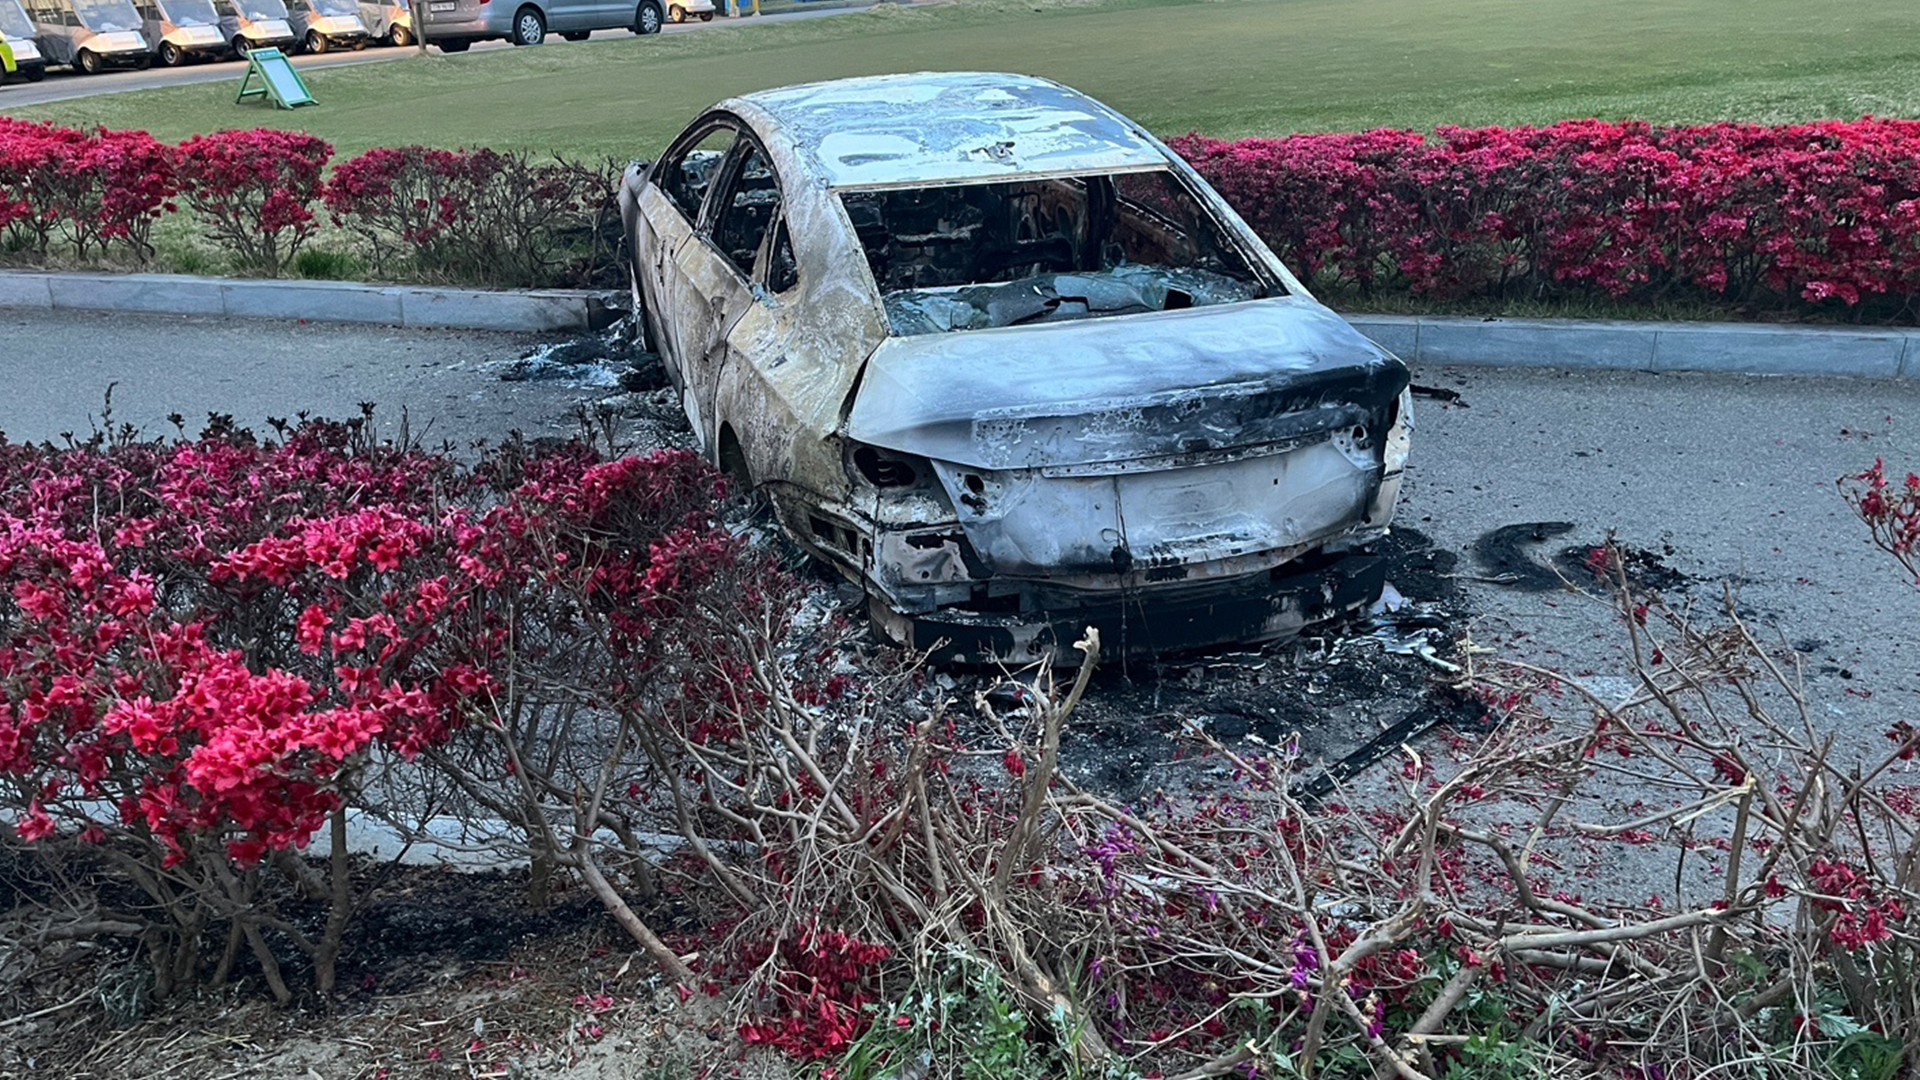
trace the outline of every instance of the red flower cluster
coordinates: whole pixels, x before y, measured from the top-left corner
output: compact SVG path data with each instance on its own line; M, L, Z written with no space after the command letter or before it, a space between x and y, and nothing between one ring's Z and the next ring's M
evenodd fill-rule
M810 926L775 945L764 942L742 948L741 959L750 967L773 961L778 965L773 984L774 1002L766 1020L742 1024L740 1032L745 1043L770 1045L796 1058L815 1061L838 1057L872 1023L871 1011L866 1007L876 1001L878 965L892 955L889 947L860 941L842 932Z
M1872 119L1776 126L1731 123L1659 128L1636 122L1571 121L1540 128L1440 128L1434 137L1394 130L1221 141L1189 134L1172 142L1291 265L1323 283L1365 291L1404 288L1423 295L1472 296L1601 293L1618 299L1702 295L1744 303L1765 300L1854 303L1884 295L1896 311L1920 293L1920 122Z

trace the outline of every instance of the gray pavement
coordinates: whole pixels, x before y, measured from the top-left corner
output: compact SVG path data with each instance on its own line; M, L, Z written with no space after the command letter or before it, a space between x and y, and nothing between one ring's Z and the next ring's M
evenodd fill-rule
M1416 380L1459 390L1466 408L1421 402L1408 493L1396 523L1428 532L1439 545L1460 553L1462 573L1481 574L1470 548L1480 536L1503 525L1544 521L1573 522L1574 530L1540 546L1546 551L1600 542L1608 529L1697 581L1687 590L1698 605L1718 608L1718 580L1732 580L1749 621L1770 638L1801 653L1816 724L1841 735L1842 752L1885 749L1884 729L1915 711L1920 668L1912 637L1920 621L1920 591L1870 541L1836 491L1835 480L1886 457L1890 468L1920 470L1920 387L1909 381L1425 367ZM1471 580L1466 587L1482 615L1475 638L1571 674L1601 677L1623 670L1620 636L1603 609L1564 591L1531 594Z
M0 89L0 112L65 100L98 95L238 79L246 69L243 62L233 60L193 64L173 69L154 67L144 71L111 72L87 77L66 66L51 67L44 82L34 84L12 80ZM664 26L662 32L668 34L690 33L717 26L751 26L832 16L865 9L871 2L854 5L804 9L744 18L718 17L706 24L693 19L684 24ZM295 56L292 63L303 71L396 60L414 56L418 49L374 46L362 51ZM595 32L587 43L631 38L630 31L620 29ZM514 47L505 41L477 42L464 56ZM570 47L579 43L563 42L556 33L540 47Z
M462 443L478 438L496 440L517 428L536 435L572 430L572 408L589 395L552 384L501 382L489 366L516 360L537 340L526 335L422 330L332 324L0 309L0 363L6 393L0 395L0 430L15 441L56 440L63 431L88 432L112 382L114 422L130 422L156 435L172 431L166 416L178 412L196 433L210 410L230 414L243 424L259 427L269 416L290 417L300 411L335 417L355 416L360 401L374 401L384 422L396 424L404 407L413 430Z

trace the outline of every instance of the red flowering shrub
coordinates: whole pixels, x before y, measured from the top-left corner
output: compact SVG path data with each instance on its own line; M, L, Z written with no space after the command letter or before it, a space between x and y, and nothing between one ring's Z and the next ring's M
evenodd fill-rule
M1299 135L1225 142L1189 134L1172 142L1292 266L1322 284L1364 291L1401 287L1421 295L1480 296L1602 293L1615 298L1658 298L1680 293L1741 303L1857 303L1880 296L1890 314L1910 309L1920 282L1920 122L1872 119L1769 127L1732 123L1658 128L1637 122L1570 121L1541 128L1440 128L1432 139L1407 131Z
M451 151L417 147L372 150L338 165L326 188L325 200L336 222L358 236L368 262L386 274L407 274L427 280L514 286L584 283L600 274L614 251L604 235L618 217L613 198L616 170L598 170L564 160L538 161L526 154L477 149Z
M329 143L306 133L252 128L191 137L177 147L176 164L182 198L194 212L210 237L226 247L240 270L274 276L282 273L316 228L316 219L310 207L319 198L323 171L333 151Z
M725 593L728 618L764 594L727 577L742 545L712 520L716 474L685 452L604 462L577 444L535 454L514 443L466 467L440 455L379 445L362 422L305 422L270 444L218 424L200 439L171 442L98 441L65 449L0 444L0 817L19 840L93 853L144 895L161 989L195 978L202 931L218 923L249 944L276 996L289 997L267 929L310 956L321 991L330 989L351 903L343 841L346 810L379 811L395 796L377 781L457 760L441 749L472 727L460 778L484 806L528 807L516 789L527 778L572 783L571 761L516 761L526 718L562 686L595 711L569 713L573 733L606 711L659 707L676 693L711 694L705 663L723 653L693 620L709 590ZM311 936L275 913L275 870L306 886L311 873L289 858L331 821L335 839L326 928ZM592 858L564 839L556 849L576 866ZM551 838L556 827L543 817L526 832Z
M120 247L142 260L152 253L148 238L154 220L175 208L170 201L177 191L170 149L142 131L78 130L0 118L0 226L7 230L10 246L46 257L56 237L70 245L73 256L83 261Z

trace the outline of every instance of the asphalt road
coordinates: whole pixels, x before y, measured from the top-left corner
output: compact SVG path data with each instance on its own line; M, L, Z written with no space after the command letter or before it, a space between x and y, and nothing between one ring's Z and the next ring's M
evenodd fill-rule
M88 77L67 66L52 66L42 83L10 81L0 88L0 112L75 98L227 80L238 80L246 68L239 60L193 63L179 68L154 67L144 71L111 72ZM684 24L664 26L663 34L693 33L714 26L740 25L749 26L826 17L865 9L870 3L807 9L736 19L719 16L709 23L692 20ZM360 52L351 51L293 57L294 66L304 71L403 59L417 54L417 46L402 48L375 46ZM626 29L596 31L587 43L626 39L632 36ZM505 41L477 42L466 55L514 47ZM551 34L542 47L569 47L578 43L563 42L558 34Z
M1547 549L1596 544L1610 528L1688 578L1696 602L1714 603L1721 578L1736 581L1742 603L1763 632L1802 654L1817 720L1860 749L1884 744L1880 732L1915 713L1920 667L1910 643L1920 620L1920 592L1874 548L1834 490L1834 480L1883 456L1899 470L1920 469L1920 382L1434 368L1416 373L1418 382L1459 390L1462 405L1420 400L1410 477L1398 524L1424 532L1460 557L1480 641L1580 676L1620 672L1619 636L1600 607L1564 592L1529 593L1484 581L1472 555L1476 540L1504 526L1544 520L1572 523ZM115 419L163 432L170 412L196 423L215 410L249 424L299 411L347 416L363 401L375 401L389 425L405 410L414 429L454 441L575 431L574 408L610 391L500 381L497 369L524 354L537 339L516 335L0 309L7 393L0 397L0 427L10 438L36 440L87 430L112 382Z

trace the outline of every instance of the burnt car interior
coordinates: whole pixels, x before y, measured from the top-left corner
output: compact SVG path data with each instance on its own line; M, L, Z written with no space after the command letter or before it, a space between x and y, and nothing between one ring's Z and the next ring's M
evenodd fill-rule
M1282 295L1284 287L1258 273L1173 173L1156 171L912 188L847 191L841 197L883 298L893 335L907 336L1198 307Z

